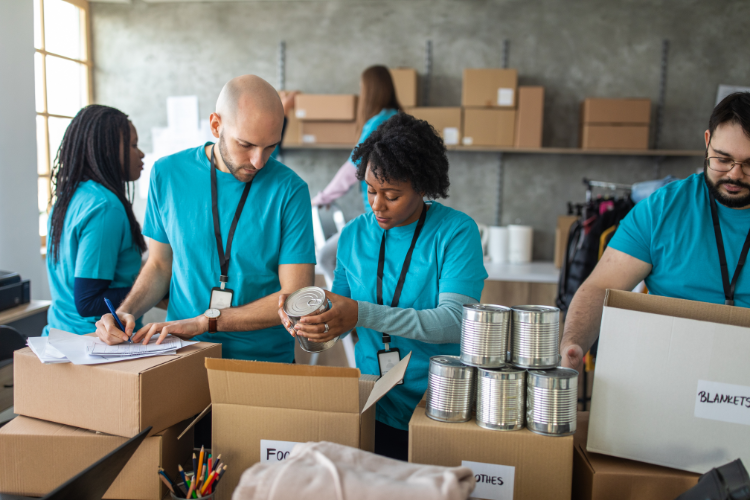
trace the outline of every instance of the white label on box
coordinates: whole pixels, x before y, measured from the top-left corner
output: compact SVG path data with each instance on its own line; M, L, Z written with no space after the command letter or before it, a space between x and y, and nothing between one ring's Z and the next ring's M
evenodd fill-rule
M298 118L305 118L306 116L306 110L304 109L296 109L295 112L295 116Z
M498 88L498 92L497 103L500 106L512 106L513 104L514 90L511 88Z
M462 466L471 469L474 474L476 481L476 486L470 498L479 498L487 500L513 500L515 467L509 466L468 461L462 461Z
M316 136L312 134L303 134L302 137L302 142L308 144L312 143L316 143Z
M471 137L464 137L463 140L463 145L469 146L473 144L473 138Z
M449 145L457 145L459 142L459 132L458 128L454 127L445 127L443 130L443 136L444 144Z
M694 417L739 424L750 425L750 387L746 386L699 380L697 386Z
M261 440L260 463L272 463L284 461L288 458L294 446L300 443L294 442L267 440Z

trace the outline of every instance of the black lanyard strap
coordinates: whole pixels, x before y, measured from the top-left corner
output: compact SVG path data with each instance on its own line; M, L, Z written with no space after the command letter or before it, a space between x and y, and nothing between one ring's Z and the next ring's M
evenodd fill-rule
M734 305L734 298L737 280L745 263L750 247L750 231L749 231L744 243L732 280L729 280L728 265L726 259L725 250L719 221L717 204L714 196L709 189L709 194L713 226L719 257L725 300L725 305Z
M228 272L232 243L235 231L249 193L252 183L252 179L246 183L234 216L229 232L227 241L226 252L224 251L221 233L218 204L218 194L217 179L214 150L216 146L212 146L210 166L211 166L211 193L214 231L219 258L221 273L220 280L222 289L225 283L229 281Z

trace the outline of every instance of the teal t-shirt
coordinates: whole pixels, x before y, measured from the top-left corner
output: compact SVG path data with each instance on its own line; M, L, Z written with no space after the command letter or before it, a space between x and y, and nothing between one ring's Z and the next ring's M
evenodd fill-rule
M398 306L420 310L438 307L440 293L456 293L479 300L487 275L483 262L481 242L477 225L468 215L432 201L426 216L425 224L415 247ZM339 240L333 292L356 300L377 303L376 286L380 243L384 230L378 225L373 213L369 212L354 219L344 228ZM414 409L426 391L430 357L438 355L460 355L460 344L430 344L400 337L398 332L388 332L392 337L391 347L399 348L402 358L412 351L412 356L402 385L395 386L377 405L376 419L395 428L406 430ZM393 228L387 232L383 285L383 302L389 306L417 223ZM355 349L356 364L363 374L379 375L379 368L376 353L383 348L382 333L366 328L357 327L358 339Z
M72 197L65 215L59 247L59 259L56 263L51 249L51 237L47 237L47 254L46 263L52 303L48 311L48 323L43 332L44 336L48 335L50 328L57 328L71 333L82 334L93 333L96 329L95 324L99 317L83 317L78 314L75 304L74 291L75 278L111 280L110 288L125 288L133 285L141 267L141 252L132 240L130 225L125 209L117 196L104 186L92 180L88 180L79 185ZM48 223L48 235L52 234Z
M399 113L397 109L382 109L379 113L368 120L364 125L357 145L362 143L384 122L393 116ZM367 194L367 185L364 179L361 183L361 190L363 198L365 213L372 211ZM353 151L349 158L350 162L354 163L352 157ZM356 166L359 163L355 163Z
M209 305L211 289L219 286L220 266L213 225L210 182L210 164L202 146L165 157L156 162L152 171L143 234L151 238L171 245L173 252L172 274L167 320L176 320L195 317L205 312ZM306 183L288 167L270 158L267 163L255 177L235 232L230 257L227 288L234 290L232 307L240 306L265 297L280 290L278 271L281 264L315 264L310 195ZM278 325L267 329L245 332L221 332L198 335L197 340L221 343L223 356L228 358L280 362L292 362L294 358L294 340L282 326ZM222 243L225 249L230 226L245 185L230 174L217 171L217 182Z
M652 265L652 271L645 280L650 294L720 304L725 302L717 247L714 234L708 193L703 173L692 175L686 179L666 185L635 206L619 226L612 239L609 246ZM741 250L750 228L750 210L730 209L717 202L720 223L729 271L730 281L734 274ZM735 304L742 307L750 307L750 270L746 265L736 283Z

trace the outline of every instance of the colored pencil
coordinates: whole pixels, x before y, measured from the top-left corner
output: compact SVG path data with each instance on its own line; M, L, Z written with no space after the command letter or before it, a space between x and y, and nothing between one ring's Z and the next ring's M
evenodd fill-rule
M191 498L191 497L193 494L195 488L196 482L194 479L190 484L188 492L186 496L187 499Z
M219 454L216 458L213 465L214 470L217 470L219 465L221 461L221 454Z
M162 474L159 474L159 476L161 480L167 487L171 492L176 494L172 486Z
M189 483L185 473L184 470L180 464L178 464L178 470L181 477L182 477L183 483L185 487L180 489L182 489L186 494L186 489L189 488Z
M197 477L197 460L196 455L194 452L192 457L193 469L193 476L194 478Z
M214 472L211 472L211 473L201 489L201 494L204 495L210 486L214 479Z
M207 469L208 471L212 471L213 469L212 465L213 463L212 456L210 453L208 456L207 465Z
M226 471L227 467L227 465L224 465L216 480L215 481L214 488L216 488L216 487Z
M202 445L199 455L198 466L197 473L197 477L200 478L202 477L202 469L204 457L204 448Z

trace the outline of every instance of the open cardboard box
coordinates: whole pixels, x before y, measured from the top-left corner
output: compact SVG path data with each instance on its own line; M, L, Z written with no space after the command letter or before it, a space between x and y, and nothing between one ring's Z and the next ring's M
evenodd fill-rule
M750 309L612 290L608 290L605 299L591 407L587 451L595 452L703 474L738 458L750 465L750 327Z
M359 369L218 359L206 359L212 407L212 453L222 455L222 460L230 465L222 479L222 487L216 491L218 500L229 499L244 471L256 463L285 460L296 443L328 441L369 451L374 451L375 404L403 379L411 354L404 358L380 380L370 375L360 375Z

